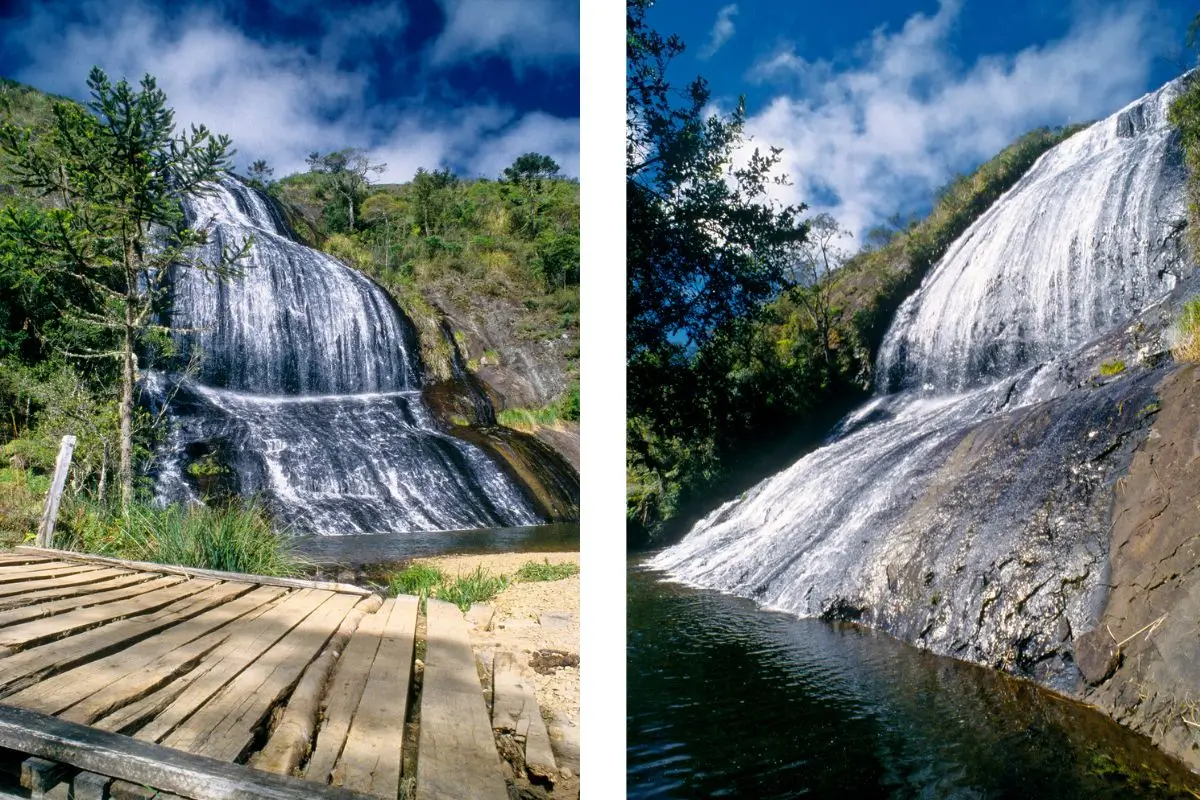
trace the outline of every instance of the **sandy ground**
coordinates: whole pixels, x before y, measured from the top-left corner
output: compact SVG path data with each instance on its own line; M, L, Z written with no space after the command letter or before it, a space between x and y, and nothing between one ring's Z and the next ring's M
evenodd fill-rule
M483 673L489 675L496 650L508 650L520 655L520 661L528 666L532 655L540 650L558 650L577 656L579 652L579 575L552 582L513 583L485 607L475 606L469 614L471 642ZM536 687L537 700L550 729L556 757L574 773L578 771L579 666L566 666L553 669L546 675L528 669ZM480 566L494 574L512 575L527 561L579 564L579 552L553 553L511 553L445 556L419 559L414 561L435 566L450 576L469 573ZM564 753L559 753L563 738L568 740Z

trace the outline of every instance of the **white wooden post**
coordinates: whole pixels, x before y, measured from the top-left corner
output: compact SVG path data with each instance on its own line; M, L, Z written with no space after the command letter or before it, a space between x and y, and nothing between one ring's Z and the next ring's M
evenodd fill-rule
M72 435L65 435L62 440L56 462L55 470L46 503L44 514L38 530L36 542L38 546L48 548L53 546L53 533L58 513L62 493L64 488L77 438Z

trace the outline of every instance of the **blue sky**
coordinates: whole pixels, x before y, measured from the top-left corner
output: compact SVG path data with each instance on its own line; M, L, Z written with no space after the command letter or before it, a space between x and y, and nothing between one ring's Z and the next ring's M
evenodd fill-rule
M418 167L450 166L462 175L494 177L518 155L531 150L553 155L568 175L579 175L579 4L570 0L379 0L364 2L293 0L149 2L142 0L23 0L0 3L0 75L82 100L89 67L97 63L113 77L140 78L146 71L157 77L181 123L200 122L233 138L240 166L263 157L275 167L277 177L303 169L305 154L356 145L389 165L385 181L407 181Z
M1040 125L1059 125L1104 117L1183 72L1194 61L1181 48L1187 26L1197 9L1194 4L1147 0L1128 2L1080 1L1057 4L1019 0L1003 3L978 0L907 1L863 0L835 3L799 3L770 0L658 0L646 19L659 33L678 33L689 48L675 63L670 76L678 86L698 74L709 80L716 109L731 109L739 94L745 94L753 144L783 146L783 168L794 184L778 193L780 200L807 202L814 211L829 211L856 234L894 214L926 209L933 192L959 172L970 170L1022 133Z

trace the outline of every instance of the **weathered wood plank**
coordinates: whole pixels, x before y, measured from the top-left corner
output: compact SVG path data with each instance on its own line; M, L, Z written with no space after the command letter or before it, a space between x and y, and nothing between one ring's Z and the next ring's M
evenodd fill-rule
M251 746L255 731L273 707L298 680L301 673L317 655L359 599L352 595L328 593L325 601L269 650L254 661L170 736L163 740L165 745L230 761L237 760Z
M416 793L418 800L454 800L467 797L483 800L506 800L508 795L464 619L457 606L430 598L427 602L427 642L421 704L421 721L418 746L419 758Z
M60 782L69 769L68 765L38 757L31 757L21 763L20 785L35 794L43 793Z
M230 583L216 585L195 595L184 597L151 614L127 618L56 641L43 644L7 657L0 672L0 696L22 689L49 675L110 654L117 649L123 649L158 632L191 618L245 590L247 585Z
M308 754L313 740L321 705L333 669L365 616L377 612L382 603L381 596L374 594L359 601L327 644L319 657L306 668L281 717L271 733L266 746L250 760L251 766L280 774L292 774Z
M107 800L109 787L112 782L112 778L91 772L81 771L72 778L72 790L73 800Z
M264 772L247 767L178 751L18 708L0 705L0 746L48 759L63 762L84 770L144 785L198 800L305 800L309 798L329 798L333 800L366 800L367 796L346 790Z
M289 595L257 618L236 624L230 637L195 669L178 680L184 689L133 735L140 739L176 745L165 741L182 722L207 703L231 681L305 619L333 594L317 590L303 589ZM107 719L100 724L109 725Z
M388 614L379 648L338 763L333 772L333 784L390 800L396 798L399 791L403 738L411 675L418 603L418 597L402 596L385 604Z
M145 573L114 569L104 569L71 576L23 583L0 586L0 607L5 609L72 595L98 591L150 580L157 576L150 573Z
M382 609L364 619L339 660L326 695L324 716L313 751L305 770L305 778L323 783L329 782L333 770L344 746L353 716L357 709L381 641L387 614Z
M514 653L506 651L496 653L493 663L493 690L492 723L493 730L513 734L524 747L524 757L527 773L552 784L559 778L547 728L538 708L532 675L521 668Z
M229 634L229 623L270 603L287 590L277 587L256 587L246 584L220 584L228 589L228 601L155 636L108 656L61 673L5 698L4 702L83 723L88 723L154 690L173 677L193 667L207 653L219 645ZM238 586L248 592L239 597L235 595Z
M101 565L60 562L52 562L48 564L32 564L0 569L0 585L28 583L27 582L97 571Z
M179 578L170 577L160 579L126 584L110 587L100 584L93 591L77 596L47 602L24 605L4 611L0 611L0 629L12 627L29 621L73 612L82 609L129 599L179 582Z
M181 598L195 594L213 585L211 581L187 580L174 576L156 579L144 585L153 589L126 600L85 608L78 611L37 620L0 629L0 648L14 651L92 628L126 617L147 614L164 607Z
M51 560L49 557L18 553L0 553L0 567L40 562L46 562Z
M292 588L304 588L315 589L366 596L371 594L371 590L349 584L301 579L252 575L196 568L163 565L147 562L139 562L67 551L38 548L21 545L13 549L23 553L51 556L72 561L122 567L126 568L225 580L241 581Z

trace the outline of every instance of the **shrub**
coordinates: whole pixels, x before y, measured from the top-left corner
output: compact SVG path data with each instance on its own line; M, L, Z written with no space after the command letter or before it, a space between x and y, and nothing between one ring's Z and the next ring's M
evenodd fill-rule
M1111 362L1105 362L1101 364L1100 373L1103 376L1111 376L1119 374L1125 371L1126 365L1124 361L1119 359Z

